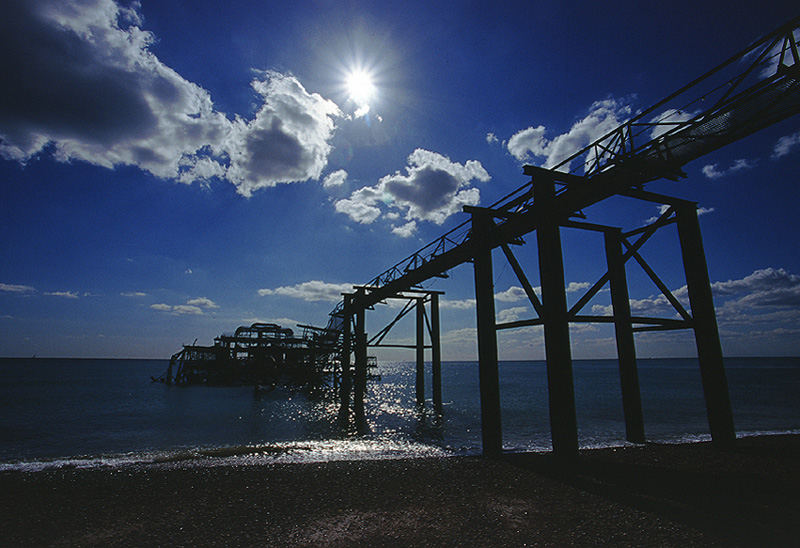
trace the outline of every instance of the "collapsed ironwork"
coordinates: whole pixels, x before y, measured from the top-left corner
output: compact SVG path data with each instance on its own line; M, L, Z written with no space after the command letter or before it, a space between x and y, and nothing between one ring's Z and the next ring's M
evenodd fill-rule
M306 326L301 336L295 336L292 329L269 323L255 323L249 326L241 326L232 334L223 334L215 338L213 346L186 345L171 357L167 370L154 381L177 385L205 384L210 385L251 385L261 387L273 386L277 383L314 386L337 383L340 370L338 363L339 346L338 333L332 333L328 330Z

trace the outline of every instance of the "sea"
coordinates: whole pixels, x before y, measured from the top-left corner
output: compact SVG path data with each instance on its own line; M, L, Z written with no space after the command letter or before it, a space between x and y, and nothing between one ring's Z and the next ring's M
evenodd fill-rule
M251 387L171 386L150 381L167 370L167 360L99 359L1 358L0 363L0 471L117 467L132 465L205 466L474 455L481 454L481 430L477 362L443 362L442 367L443 410L435 412L430 400L430 363L426 375L428 399L425 406L415 406L415 363L380 362L376 371L380 378L370 380L366 397L366 424L359 428L340 416L338 399L332 391L284 387L257 392ZM725 362L737 436L800 432L800 357L784 358L725 358ZM710 439L697 359L640 359L638 365L647 441L661 443L685 443ZM545 362L541 361L508 361L500 363L503 449L509 452L550 451L551 447ZM577 360L573 362L580 447L585 448L626 446L617 360Z

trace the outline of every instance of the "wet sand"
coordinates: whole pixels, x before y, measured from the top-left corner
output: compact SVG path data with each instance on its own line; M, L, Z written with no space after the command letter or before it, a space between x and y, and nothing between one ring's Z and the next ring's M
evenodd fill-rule
M800 545L800 435L741 438L732 450L714 449L710 444L658 445L583 451L574 462L561 462L549 454L513 454L494 461L478 457L242 466L151 466L108 469L0 473L0 544L4 547L347 547L357 546L396 547L428 546L477 547L566 546L785 547Z

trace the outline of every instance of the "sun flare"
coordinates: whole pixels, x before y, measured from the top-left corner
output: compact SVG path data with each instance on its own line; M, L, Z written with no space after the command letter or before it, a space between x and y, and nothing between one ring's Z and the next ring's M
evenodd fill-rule
M375 86L371 74L364 70L354 70L349 73L346 78L346 86L350 99L360 106L367 105L375 92Z

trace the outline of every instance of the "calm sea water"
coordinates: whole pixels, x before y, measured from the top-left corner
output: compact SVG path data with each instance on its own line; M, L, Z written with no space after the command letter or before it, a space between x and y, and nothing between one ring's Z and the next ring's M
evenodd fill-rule
M246 463L475 454L481 449L477 362L447 362L442 365L444 412L440 418L430 410L415 410L414 363L380 363L381 380L371 382L367 399L368 432L359 434L337 421L338 403L333 396L282 387L258 396L248 387L173 387L149 382L165 370L167 361L155 360L0 359L0 469L35 469L66 466L84 467L155 462ZM728 358L726 364L737 434L800 432L800 358ZM639 370L647 436L651 441L672 442L709 439L697 360L689 359L640 360ZM550 450L550 441L545 362L500 362L504 448L511 451ZM584 447L624 445L624 425L616 360L574 361L575 382L580 443Z

